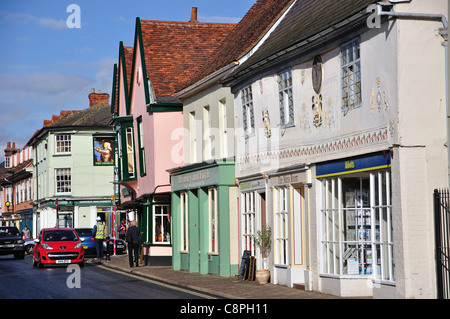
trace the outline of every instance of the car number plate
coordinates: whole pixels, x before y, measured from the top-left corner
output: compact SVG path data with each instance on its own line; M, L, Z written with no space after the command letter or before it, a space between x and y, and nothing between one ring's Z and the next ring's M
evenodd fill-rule
M122 245L117 245L117 248L124 248L124 246Z
M83 246L84 249L87 249L89 247L87 246Z
M12 248L16 245L12 244L11 244L4 245L8 248Z
M58 264L62 264L71 263L71 260L56 260L57 265Z

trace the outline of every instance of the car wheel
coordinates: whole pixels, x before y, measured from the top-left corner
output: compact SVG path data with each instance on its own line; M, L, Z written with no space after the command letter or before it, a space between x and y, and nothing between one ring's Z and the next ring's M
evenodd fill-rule
M34 254L33 255L33 267L37 267L37 263L35 259Z

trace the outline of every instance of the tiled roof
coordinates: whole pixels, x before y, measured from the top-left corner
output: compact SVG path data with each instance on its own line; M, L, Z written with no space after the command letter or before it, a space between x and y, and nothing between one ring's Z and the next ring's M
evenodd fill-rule
M261 46L247 61L237 68L237 71L263 60L280 52L298 43L300 43L311 37L321 34L326 30L331 30L330 27L339 24L350 17L361 12L366 14L368 5L381 1L379 0L323 0L319 1L315 0L297 0L296 2L277 27L265 41ZM339 29L333 27L333 31ZM324 37L320 35L319 39Z
M54 122L47 127L57 128L70 127L110 127L108 124L112 118L112 114L110 112L110 105L101 103L80 111L74 111L67 116Z
M176 87L192 78L197 73L199 68L204 65L207 59L233 29L237 24L210 23L157 21L141 20L141 27L145 58L145 62L147 77L150 78L156 97L161 97L173 95L176 91Z
M294 0L258 0L250 9L234 29L227 37L220 46L208 59L208 60L196 74L196 76L178 86L176 90L180 90L198 81L204 77L237 60L249 52L263 37L272 26L285 11Z

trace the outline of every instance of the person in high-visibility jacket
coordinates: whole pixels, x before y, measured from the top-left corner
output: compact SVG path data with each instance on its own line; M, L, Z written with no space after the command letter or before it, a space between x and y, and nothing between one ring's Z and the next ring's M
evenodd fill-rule
M103 242L106 235L106 231L107 229L106 225L102 222L100 217L97 217L97 221L96 225L94 225L92 236L94 237L96 250L97 259L102 259L103 257Z

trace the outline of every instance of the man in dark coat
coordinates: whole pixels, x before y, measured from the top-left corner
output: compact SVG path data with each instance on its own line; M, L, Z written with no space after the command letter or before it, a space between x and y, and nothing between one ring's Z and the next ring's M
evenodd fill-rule
M131 226L128 229L126 235L126 240L128 244L128 248L129 262L130 267L133 267L133 253L134 255L134 260L137 268L139 264L139 249L141 242L142 244L142 239L140 231L138 227L137 228L137 223L135 220L131 222Z

